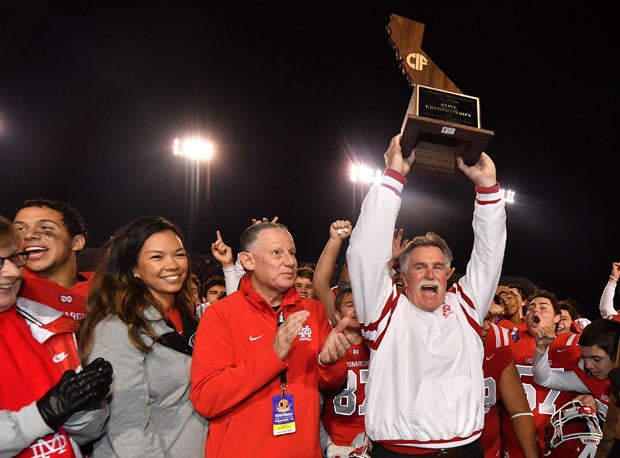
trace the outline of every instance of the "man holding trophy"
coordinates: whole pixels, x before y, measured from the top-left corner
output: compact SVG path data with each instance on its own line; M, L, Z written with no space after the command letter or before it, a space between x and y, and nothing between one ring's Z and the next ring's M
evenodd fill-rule
M347 263L358 317L363 335L371 350L369 372L366 388L366 431L373 443L372 458L435 457L483 458L483 450L479 440L484 422L484 380L482 366L484 353L480 331L500 278L506 241L506 213L494 162L483 150L494 133L481 129L477 98L462 95L421 50L420 43L424 26L393 14L388 29L391 44L398 48L401 65L410 82L417 84L400 134L393 137L384 156L386 167L381 183L373 184L365 198L347 250ZM391 242L401 203L401 194L411 169L449 179L466 177L474 183L476 194L473 217L474 244L465 275L449 288L448 279L452 271L452 252L442 237L432 231L413 238L399 257L405 289L402 293L394 286L387 269L391 254Z

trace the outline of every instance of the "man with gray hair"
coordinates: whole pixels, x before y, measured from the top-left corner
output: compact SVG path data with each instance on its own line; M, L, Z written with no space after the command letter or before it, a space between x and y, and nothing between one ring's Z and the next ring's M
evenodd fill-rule
M323 304L317 300L300 295L294 285L297 269L296 248L292 236L283 224L271 222L260 222L249 227L241 234L238 258L245 271L237 290L207 308L198 326L191 371L191 399L196 410L211 421L206 443L206 456L244 457L265 458L276 456L280 458L321 458L322 454L319 439L319 387L335 391L346 381L347 369L343 355L351 345L343 331L350 322L346 317L334 328L330 325Z
M479 439L484 422L483 345L480 336L481 326L492 301L500 276L506 241L505 206L497 179L495 165L486 152L470 167L460 157L456 158L457 166L477 187L473 218L474 244L465 275L448 290L447 282L451 270L452 254L446 242L434 232L414 238L399 257L406 291L402 295L394 286L386 267L391 255L391 242L401 202L400 196L415 158L415 149L407 159L403 158L399 134L393 137L385 154L386 168L381 182L372 186L364 200L359 218L350 239L347 258L354 299L363 334L371 350L369 375L366 387L366 430L373 443L372 458L413 456L483 457Z

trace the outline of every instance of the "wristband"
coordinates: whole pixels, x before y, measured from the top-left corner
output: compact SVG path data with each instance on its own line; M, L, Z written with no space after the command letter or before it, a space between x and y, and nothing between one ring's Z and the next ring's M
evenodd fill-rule
M534 414L531 412L524 412L520 413L517 413L512 416L511 415L511 420L513 420L518 417L525 416L529 416L534 417Z
M615 277L612 275L610 275L609 278L610 280L614 280L614 281L618 282L619 278Z

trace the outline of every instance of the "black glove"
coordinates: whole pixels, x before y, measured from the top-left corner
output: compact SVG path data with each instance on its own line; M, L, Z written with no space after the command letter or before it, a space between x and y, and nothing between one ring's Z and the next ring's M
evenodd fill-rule
M70 416L79 411L99 406L108 393L111 385L113 368L110 363L102 358L97 358L77 374L72 370L65 371L60 380L52 387L37 402L38 409L46 424L55 430L65 422Z

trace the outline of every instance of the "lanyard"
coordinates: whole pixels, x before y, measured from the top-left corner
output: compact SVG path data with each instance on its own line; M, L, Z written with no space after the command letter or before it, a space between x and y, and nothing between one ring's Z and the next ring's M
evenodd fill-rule
M286 388L288 387L287 380L286 369L285 369L280 372L280 378L282 393L282 397L284 397L286 393ZM278 328L281 326L284 321L284 315L283 310L280 310L280 312L278 315L278 322L277 324Z

